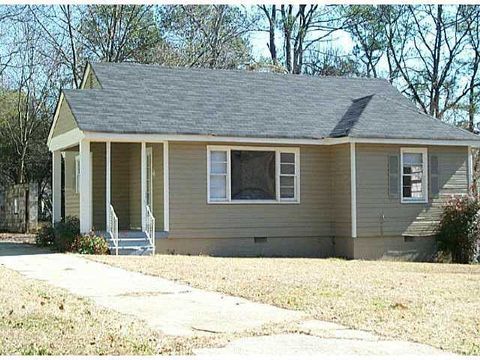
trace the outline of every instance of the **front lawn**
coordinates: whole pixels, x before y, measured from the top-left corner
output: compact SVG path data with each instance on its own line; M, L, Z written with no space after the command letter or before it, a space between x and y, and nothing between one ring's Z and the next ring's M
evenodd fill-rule
M149 329L142 322L115 312L98 308L88 300L74 296L65 291L51 287L43 282L28 279L16 272L0 266L0 355L67 355L138 354L138 355L159 353L162 338L159 334Z
M372 330L378 334L399 339L410 340L427 344L446 350L464 354L480 355L480 266L472 265L433 264L371 261L348 261L336 259L220 258L196 256L158 255L153 257L113 256L88 256L92 259L128 269L184 282L196 287L222 292L290 309L303 310L318 319L337 322L358 329Z

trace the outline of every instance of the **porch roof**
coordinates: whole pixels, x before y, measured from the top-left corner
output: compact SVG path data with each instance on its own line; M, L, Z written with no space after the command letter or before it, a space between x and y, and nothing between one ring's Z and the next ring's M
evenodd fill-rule
M64 94L80 130L105 133L208 135L236 137L303 139L317 139L341 137L443 140L462 140L479 141L478 136L422 113L386 80L333 77L320 77L241 71L175 68L129 63L91 63L93 72L102 88L97 89L65 90Z

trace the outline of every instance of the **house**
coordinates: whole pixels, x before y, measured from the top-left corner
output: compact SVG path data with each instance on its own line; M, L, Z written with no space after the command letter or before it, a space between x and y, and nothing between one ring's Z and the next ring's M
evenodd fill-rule
M426 259L434 250L434 233L444 199L453 194L467 194L472 179L471 148L480 146L479 137L424 114L385 80L310 76L222 70L170 68L155 65L97 63L87 65L81 89L61 91L48 141L53 157L53 219L60 221L63 201L65 216L79 216L82 233L93 229L108 235L114 249L154 249L158 253L206 254L225 256L298 256L321 257Z

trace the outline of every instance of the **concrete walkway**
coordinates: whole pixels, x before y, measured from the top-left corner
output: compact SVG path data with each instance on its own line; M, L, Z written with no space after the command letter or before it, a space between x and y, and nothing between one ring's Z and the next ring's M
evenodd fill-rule
M297 326L299 333L242 338L230 342L226 347L217 349L199 349L194 352L200 355L251 355L275 356L280 355L305 356L322 354L335 355L396 355L447 354L431 347L414 343L381 339L369 332L352 330L337 324L307 319L306 313L291 311L214 292L200 290L158 277L150 276L87 260L74 255L48 253L32 246L22 244L0 243L0 264L17 271L29 278L45 281L54 286L66 289L76 295L90 298L99 305L125 314L129 314L145 321L149 326L166 334L175 336L208 335L212 333L223 333L230 334L253 330L269 323L288 322Z

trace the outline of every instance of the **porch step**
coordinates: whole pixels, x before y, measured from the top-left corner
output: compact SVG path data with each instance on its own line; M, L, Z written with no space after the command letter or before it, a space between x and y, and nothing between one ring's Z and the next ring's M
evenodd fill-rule
M134 255L141 256L152 255L153 253L153 248L150 246L119 246L118 251L118 255ZM113 256L114 255L116 254L116 250L114 246L110 247L109 246L110 252Z
M150 243L146 238L121 238L118 242L118 255L151 255L153 252L153 248ZM112 240L108 239L109 247L111 255L116 253L115 245Z

